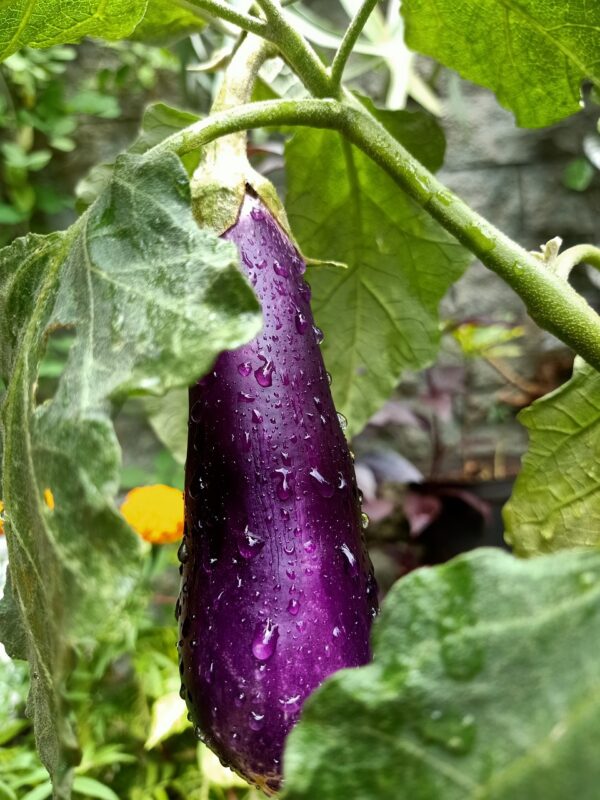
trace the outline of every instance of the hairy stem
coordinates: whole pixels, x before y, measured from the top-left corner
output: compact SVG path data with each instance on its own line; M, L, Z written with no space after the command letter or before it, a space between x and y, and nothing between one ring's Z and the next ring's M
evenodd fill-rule
M274 0L255 0L267 19L267 30L263 35L278 47L283 57L295 72L306 87L316 97L326 97L332 95L330 79L323 64L314 50L310 45L288 20L280 4Z
M182 155L193 151L222 136L253 128L285 125L306 126L341 130L344 108L338 101L322 99L307 99L305 100L270 100L245 104L229 110L216 113L170 136L154 147L150 153L172 152Z
M312 99L297 101L278 100L247 104L215 115L171 136L156 147L154 151L168 151L184 154L223 135L245 129L285 124L335 129L376 162L400 187L485 264L511 286L524 301L531 316L540 326L552 332L594 367L600 370L600 317L566 281L488 222L442 184L422 165L366 111L331 100Z
M364 0L364 1L351 22L345 33L341 43L334 57L331 68L331 76L332 90L336 93L341 84L343 72L349 57L370 15L377 4L377 0Z
M208 13L213 16L226 21L240 28L249 32L264 36L266 31L267 25L264 21L245 13L239 12L221 0L186 0L186 3Z

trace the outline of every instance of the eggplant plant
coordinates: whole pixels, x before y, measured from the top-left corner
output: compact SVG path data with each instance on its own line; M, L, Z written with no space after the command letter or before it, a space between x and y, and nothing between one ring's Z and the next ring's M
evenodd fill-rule
M127 397L190 389L184 536L179 548L182 578L177 607L181 691L196 735L249 782L289 800L363 798L594 797L597 790L598 687L595 664L600 637L598 607L600 515L598 372L600 365L600 316L568 280L574 266L600 266L600 249L584 242L561 252L558 236L530 253L468 206L433 175L443 161L444 138L438 122L420 109L387 110L348 88L346 67L364 28L398 31L398 4L390 2L385 23L377 0L343 1L351 19L345 31L319 39L335 52L330 60L304 36L306 8L275 0L243 4L214 0L92 0L83 7L55 0L0 5L0 59L24 47L43 47L83 37L150 40L209 28L234 42L208 65L228 65L211 113L203 118L159 104L147 111L138 141L87 179L80 216L63 232L18 238L0 252L1 535L6 536L9 564L0 611L0 636L9 658L28 660L30 674L28 712L50 781L32 792L67 800L83 786L103 796L140 797L122 790L118 768L98 763L101 789L84 775L87 720L75 714L73 668L117 639L135 647L131 592L152 574L155 550L141 543L117 507L122 451L111 419ZM494 550L466 555L436 569L415 571L392 590L377 617L377 595L348 441L391 394L405 370L421 370L436 357L440 335L437 305L474 256L516 291L533 321L577 354L572 381L522 413L532 441L505 513L506 537L518 555L541 556L528 562ZM493 90L522 126L548 126L579 110L583 80L600 87L597 41L600 10L587 2L500 2L404 0L401 11L407 45ZM247 131L274 128L285 137L286 208L268 181L247 163ZM51 397L37 392L46 347L57 331L72 343ZM294 89L266 79L265 62L280 64ZM134 505L155 548L151 508L141 508ZM382 58L402 74L389 41ZM186 714L174 689L165 707ZM171 539L183 527L169 512Z

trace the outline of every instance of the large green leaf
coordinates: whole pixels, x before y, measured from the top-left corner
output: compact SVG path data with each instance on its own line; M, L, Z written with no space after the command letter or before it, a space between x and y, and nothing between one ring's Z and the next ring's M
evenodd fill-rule
M471 800L596 799L600 780L597 744L600 733L600 674L597 667L600 639L600 553L563 553L522 561L499 550L480 549L440 567L418 570L395 584L374 630L374 664L337 673L307 701L300 721L289 737L285 755L286 783L285 800Z
M551 0L437 0L403 0L401 8L404 17L407 43L413 49L432 56L469 79L493 90L501 103L513 111L519 124L526 127L537 127L549 125L579 110L581 106L581 84L587 78L600 88L600 3L587 0L572 0L566 2Z
M3 485L10 564L10 583L0 610L0 633L11 656L30 660L32 683L29 702L40 753L54 780L54 798L69 798L72 767L78 756L74 736L68 725L65 689L74 648L92 645L100 632L114 624L134 584L140 563L139 542L113 505L120 472L120 451L110 418L111 402L129 393L158 393L190 383L208 369L219 351L239 345L257 333L262 321L254 295L237 268L236 248L196 226L191 211L187 174L174 154L158 157L126 155L117 160L111 182L97 200L69 231L47 237L29 236L0 251L0 374L8 386L2 407ZM68 325L77 334L54 398L36 407L35 390L38 368L50 330ZM48 487L55 498L53 511L42 499Z
M507 540L520 555L531 555L571 547L600 545L600 373L585 364L576 370L572 379L560 388L520 412L519 419L529 430L530 444L510 500L504 510Z
M162 43L175 41L191 33L201 30L204 26L205 22L200 15L199 10L178 0L148 0L146 12L142 20L133 33L129 38L139 41L154 43Z
M148 0L0 0L0 62L23 46L43 47L66 42L75 42L86 36L94 36L109 39L121 39L129 35L142 19Z
M376 409L390 396L403 370L422 368L434 358L439 340L438 303L450 285L459 278L470 257L432 218L409 199L379 167L335 132L304 129L296 133L286 148L288 191L286 206L293 231L306 255L346 262L348 270L317 266L308 275L313 291L313 309L319 326L325 331L324 358L333 378L332 388L337 409L349 419L349 434L357 433ZM375 113L391 133L433 170L440 166L444 150L444 138L434 120L421 112L380 112Z

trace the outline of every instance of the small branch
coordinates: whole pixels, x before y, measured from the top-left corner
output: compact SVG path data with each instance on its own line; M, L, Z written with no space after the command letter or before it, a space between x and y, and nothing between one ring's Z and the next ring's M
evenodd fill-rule
M321 99L307 99L305 100L271 100L246 104L214 114L168 137L149 151L155 154L159 152L172 152L181 155L191 152L222 136L252 128L285 125L307 126L319 128L342 129L343 106L335 100Z
M551 268L555 275L565 280L569 279L572 269L577 265L581 263L586 263L600 270L600 249L590 244L583 244L571 247L557 256Z
M246 31L264 36L268 25L264 21L250 15L237 11L221 0L186 0L187 3L216 17L226 21Z
M274 0L256 0L267 20L267 28L263 35L276 45L285 59L312 95L316 97L325 97L332 96L330 79L323 64L312 47L287 19L281 5Z
M510 367L505 361L483 354L483 359L505 380L510 384L525 394L533 397L537 397L541 395L539 385L529 381Z
M341 84L343 72L349 57L370 15L377 4L377 0L364 0L364 1L351 22L345 33L341 43L334 57L331 68L331 81L333 89L336 93Z

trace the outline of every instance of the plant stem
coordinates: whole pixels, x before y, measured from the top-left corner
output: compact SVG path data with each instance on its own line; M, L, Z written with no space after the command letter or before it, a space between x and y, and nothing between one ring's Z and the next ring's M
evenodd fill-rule
M198 8L216 17L226 21L240 28L249 32L264 36L267 28L266 22L250 15L237 11L221 0L185 0L188 4Z
M245 104L210 116L168 137L149 151L153 154L161 152L171 152L183 155L202 147L221 136L253 128L286 125L308 126L319 128L341 129L344 108L338 101L325 99L308 99L304 100L270 100Z
M366 111L330 99L312 100L278 100L247 104L215 115L171 136L155 147L153 152L175 152L183 154L202 146L220 136L249 128L283 125L294 125L336 129L377 163L401 188L486 265L512 287L525 303L532 318L543 328L550 331L600 371L600 317L566 281L488 222L442 184L422 165L376 120Z
M340 86L344 69L351 53L370 15L377 4L377 0L365 0L355 15L345 33L341 43L334 57L331 68L331 77L332 89L336 93Z
M317 97L332 96L331 83L325 67L312 47L287 19L281 6L274 0L255 0L267 19L267 28L263 35L278 47L283 57L298 76L313 96Z
M590 244L583 244L571 247L559 255L552 266L552 269L556 275L567 281L573 268L580 263L586 263L600 270L600 249Z

